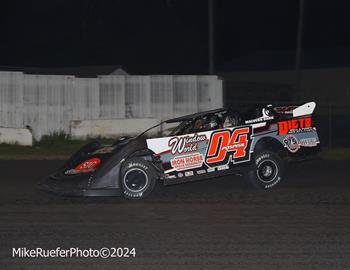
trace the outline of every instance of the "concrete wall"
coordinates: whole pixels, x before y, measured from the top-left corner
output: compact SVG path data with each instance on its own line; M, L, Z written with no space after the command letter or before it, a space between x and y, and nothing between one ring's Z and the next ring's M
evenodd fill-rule
M12 128L4 128L0 127L0 143L13 144L15 144L27 146L31 146L33 143L33 138L32 134L28 129Z
M137 135L149 128L158 124L160 121L159 119L147 118L141 118L137 119L121 119L99 120L76 120L71 122L71 131L70 133L74 139L83 139L87 137L101 137L112 138L117 136L128 135ZM159 128L155 128L153 132L155 133L159 131Z
M75 120L88 120L148 118L154 118L162 120L190 113L217 108L223 106L222 81L216 76L184 76L168 75L134 76L115 75L111 76L101 76L97 78L77 78L73 76L49 75L30 75L19 72L0 72L0 126L18 128L24 128L29 126L35 139L39 140L44 135L63 132L69 134L70 130L70 121Z

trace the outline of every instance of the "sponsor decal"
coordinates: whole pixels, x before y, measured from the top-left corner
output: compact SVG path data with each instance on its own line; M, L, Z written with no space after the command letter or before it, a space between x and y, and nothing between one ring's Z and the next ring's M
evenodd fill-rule
M192 171L186 171L185 174L185 176L193 176L194 174L194 172Z
M246 119L245 124L249 124L253 123L262 122L274 119L274 117L273 116L269 116L270 113L268 109L263 108L262 111L263 116L255 119L247 120Z
M117 147L113 146L108 146L110 147L104 147L99 149L92 153L93 155L97 154L101 154L112 153L112 151Z
M72 175L82 173L82 171L79 171L75 169L71 169L69 170L68 170L64 173L67 175ZM87 170L83 172L89 172L94 170L92 169L93 170Z
M183 173L179 173L178 172L177 177L181 178L185 175Z
M176 177L177 176L173 175L166 174L165 177L167 179L175 179Z
M307 147L312 147L317 146L317 145L319 142L317 138L315 137L311 137L313 138L306 138L300 139L299 144L300 146Z
M250 160L250 148L251 142L252 126L242 127L233 129L221 130L213 132L211 136L205 159L205 163L206 163L208 167L215 167L228 164L231 160L234 163L244 162Z
M171 152L173 155L191 152L198 151L199 147L199 143L204 141L208 139L207 138L205 134L200 135L196 134L193 135L178 137L177 136L170 139L167 146L171 147Z
M228 165L220 165L222 166L218 166L217 169L219 171L225 170L230 168L229 167Z
M66 175L72 175L82 173L92 172L93 171L100 165L101 161L99 158L92 158L81 163L73 169L70 169L66 171L65 172Z
M201 170L197 170L196 173L197 174L199 175L207 173L205 172L207 171L203 169Z
M274 110L275 111L280 114L292 114L294 109L298 107L296 106L282 106L280 107L275 107Z
M171 160L171 165L176 171L180 171L189 169L201 167L203 163L203 155L197 152L198 153L195 153L187 155L177 156Z
M294 135L287 135L283 140L284 143L288 150L293 153L297 152L299 150L300 146L297 139Z
M214 172L215 171L215 167L211 168L210 166L207 170L208 174L210 172Z
M313 128L311 127L312 123L311 116L306 118L293 119L289 120L283 121L278 122L278 134L281 135L288 134L292 134L296 133L313 131Z
M269 117L262 117L250 120L247 120L246 119L245 124L249 124L253 123L262 122L274 119L275 118L271 116Z
M94 169L100 165L101 161L99 158L93 158L88 160L87 160L79 164L75 169L75 170L82 171L88 171Z

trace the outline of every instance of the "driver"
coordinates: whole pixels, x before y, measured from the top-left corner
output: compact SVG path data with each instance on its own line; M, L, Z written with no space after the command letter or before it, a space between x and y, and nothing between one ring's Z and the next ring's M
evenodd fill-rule
M233 123L234 119L228 115L225 117L225 119L223 125L224 128L229 128L234 126Z
M210 117L203 127L203 130L205 131L217 129L221 128L219 126L219 118L216 116L214 115Z
M233 114L227 114L224 121L223 126L225 128L229 128L234 127L239 125L239 117L237 115Z
M203 119L199 119L195 122L194 126L194 130L197 131L201 131L203 129L204 123Z

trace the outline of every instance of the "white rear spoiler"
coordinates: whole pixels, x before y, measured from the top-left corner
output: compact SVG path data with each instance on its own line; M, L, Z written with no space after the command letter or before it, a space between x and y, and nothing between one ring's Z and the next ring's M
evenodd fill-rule
M294 109L293 110L293 117L303 116L304 115L308 115L312 114L316 106L316 103L314 102L308 102Z

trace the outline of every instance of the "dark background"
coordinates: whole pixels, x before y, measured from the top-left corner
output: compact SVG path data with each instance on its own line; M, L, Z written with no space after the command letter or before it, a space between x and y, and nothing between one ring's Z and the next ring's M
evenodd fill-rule
M55 0L15 1L0 1L0 29L1 33L0 52L0 66L39 67L95 65L121 65L134 74L202 74L208 72L208 1L194 0L108 1L87 0L83 1ZM239 58L257 51L288 51L291 55L284 64L293 66L296 43L298 11L299 1L294 0L282 1L275 0L271 1L232 1L214 0L216 71L229 70L233 68L230 64ZM303 47L307 52L314 51L323 55L323 60L318 60L315 66L340 65L348 65L344 61L350 44L349 25L350 19L348 15L349 7L348 1L305 1L305 14ZM339 49L344 51L341 56L331 57Z

